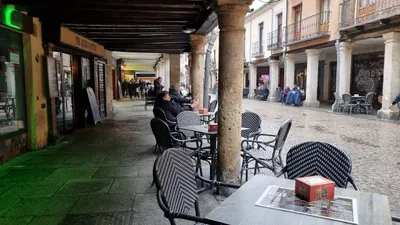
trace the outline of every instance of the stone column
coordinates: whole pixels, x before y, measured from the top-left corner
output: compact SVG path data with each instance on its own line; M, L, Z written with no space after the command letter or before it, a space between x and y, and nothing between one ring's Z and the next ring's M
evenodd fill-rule
M173 85L180 85L180 71L181 73L180 66L180 55L178 54L171 54L170 57L170 84Z
M257 89L257 65L255 64L250 64L249 71L250 87L249 86L250 92L250 97L254 97L255 96L254 89Z
M344 94L350 94L351 78L352 60L352 56L353 46L352 42L341 42L336 44L337 53L338 57L337 61L339 62L340 67L337 68L338 72L339 77L340 75L337 91L338 89L338 93L337 93L340 97Z
M165 87L164 91L168 91L171 85L170 82L170 63L169 56L168 54L164 54L165 59L164 64L164 82L163 82Z
M279 98L279 96L275 96L276 94L276 90L279 84L279 69L280 61L275 59L271 59L269 62L270 70L270 92L269 99L273 101L277 98Z
M241 152L241 123L242 101L242 83L244 56L245 16L249 11L249 6L253 0L217 0L216 12L218 16L219 27L220 31L219 40L219 111L218 138L218 152L217 179L223 182L234 183L239 183ZM225 187L220 189L222 195L229 195L230 191Z
M192 87L192 99L199 99L199 107L203 106L204 81L204 69L205 45L207 41L206 37L202 35L190 35L191 46L192 52L190 72L190 76Z
M378 112L378 117L388 119L395 119L395 112L389 108L393 100L397 94L400 90L400 37L400 33L396 32L391 32L383 35L383 37L385 40L385 48L384 71L383 93L383 97L382 108Z
M319 55L321 51L318 49L308 49L307 51L306 49L307 57L307 80L306 95L306 99L303 104L304 106L309 107L318 108L319 106L319 101L317 100L318 80L318 73Z
M296 56L293 54L286 54L285 59L285 86L289 86L292 89L295 83L294 84L295 76L295 62Z

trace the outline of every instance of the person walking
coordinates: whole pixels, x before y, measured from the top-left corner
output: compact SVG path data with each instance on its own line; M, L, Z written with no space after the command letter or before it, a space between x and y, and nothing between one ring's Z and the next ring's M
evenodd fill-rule
M163 78L159 77L155 80L154 81L154 90L156 94L157 95L162 92L162 91L164 87L162 84L162 79Z
M135 84L133 79L132 78L128 84L128 90L131 101L132 99L135 94Z
M140 91L140 84L139 80L136 80L135 85L135 96L136 98L140 98L140 93L139 95Z
M128 88L128 83L126 79L122 82L121 89L122 87L122 94L123 96L122 95L123 98L127 96Z
M145 98L146 83L145 81L141 80L139 81L140 85L140 88L141 98Z

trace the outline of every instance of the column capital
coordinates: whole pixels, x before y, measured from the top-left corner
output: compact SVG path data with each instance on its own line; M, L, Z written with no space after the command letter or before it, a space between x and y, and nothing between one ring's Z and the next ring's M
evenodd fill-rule
M193 53L198 54L205 54L205 46L207 42L207 39L205 35L197 35L194 34L190 35L190 42L192 50Z
M235 32L233 31L245 32L245 28L244 26L246 13L250 12L249 4L250 6L252 1L246 0L217 0L216 10L215 10L218 16L218 20L220 32Z
M248 6L252 4L254 0L214 0L214 2L217 6L226 5L248 5Z
M306 52L307 56L319 55L321 52L321 50L319 49L308 49L304 52Z
M286 60L295 60L296 59L296 55L294 54L286 54L284 58Z
M279 66L280 64L280 60L271 60L270 59L269 64L271 67L275 66Z
M385 43L396 42L400 42L400 32L391 32L383 34L383 38L385 39Z
M353 50L353 42L340 42L335 44L336 46L337 51L352 50Z

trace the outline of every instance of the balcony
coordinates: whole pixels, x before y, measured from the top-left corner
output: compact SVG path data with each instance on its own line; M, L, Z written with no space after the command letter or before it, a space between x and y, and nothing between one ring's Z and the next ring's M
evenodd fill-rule
M287 45L295 44L301 42L318 38L323 37L329 36L329 27L331 11L325 11L320 13L319 13L306 18L298 22L291 24L286 28L287 36Z
M264 56L264 48L262 43L258 42L254 42L252 45L252 57L259 57Z
M273 50L282 49L283 47L283 43L282 39L283 35L283 29L279 29L281 30L276 30L268 34L268 42L267 49L269 50Z
M369 4L361 5L360 1L354 0L344 0L344 2L340 4L341 16L340 26L340 30L343 30L373 22L389 18L400 14L400 0L379 0L369 1ZM358 8L357 3L360 4Z

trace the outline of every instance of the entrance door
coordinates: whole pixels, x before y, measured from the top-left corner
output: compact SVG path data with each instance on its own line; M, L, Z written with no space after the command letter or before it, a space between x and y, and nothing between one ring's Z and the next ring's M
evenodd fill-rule
M56 107L56 115L57 129L59 133L64 134L70 132L74 129L74 98L72 89L74 84L72 74L72 68L71 63L72 57L68 54L58 52L54 52L53 55L57 61L57 71L59 91L59 97L57 97L55 101Z
M301 30L302 12L302 3L294 8L295 14L295 31L294 40L297 41L301 39Z
M283 24L282 13L280 13L277 17L278 24L277 29L278 27L277 32L277 47L282 47L282 40Z

